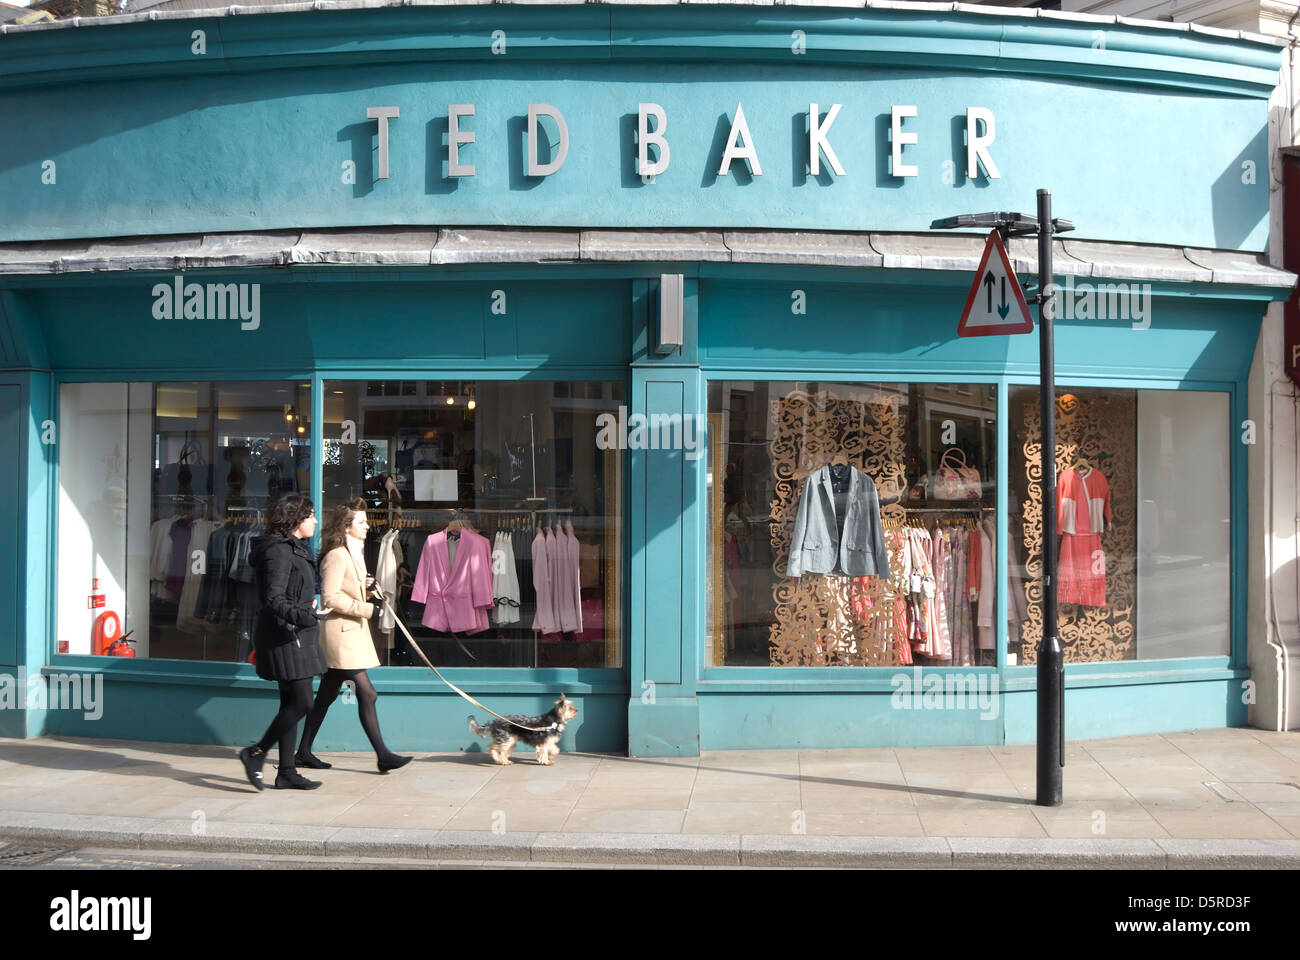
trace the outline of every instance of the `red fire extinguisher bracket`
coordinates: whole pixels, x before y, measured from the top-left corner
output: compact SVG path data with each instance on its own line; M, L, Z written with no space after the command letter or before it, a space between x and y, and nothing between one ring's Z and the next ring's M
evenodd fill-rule
M110 610L99 615L95 620L92 632L92 650L97 655L107 655L110 647L117 641L121 639L121 623L117 614Z

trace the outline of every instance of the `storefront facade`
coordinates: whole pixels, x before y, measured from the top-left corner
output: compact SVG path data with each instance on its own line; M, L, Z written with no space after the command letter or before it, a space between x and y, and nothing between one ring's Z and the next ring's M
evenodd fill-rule
M1032 210L1035 188L1052 188L1056 213L1079 226L1057 245L1058 468L1062 471L1062 634L1067 650L1067 737L1246 724L1252 696L1249 451L1261 441L1246 396L1264 308L1288 297L1294 276L1268 266L1268 102L1281 54L1264 40L1073 16L973 9L599 5L379 6L363 3L257 16L137 17L9 29L0 38L0 119L25 134L0 147L0 303L5 497L18 508L2 545L0 671L45 679L0 716L0 732L243 744L261 733L274 693L246 661L255 594L247 547L277 495L309 493L320 515L353 496L367 500L374 568L389 577L422 650L455 682L500 712L541 713L564 691L581 709L562 747L653 756L714 749L1028 742L1034 735L1034 647L1040 631L1037 338L957 338L955 329L985 238L929 232L933 219L984 210ZM373 673L387 740L397 749L474 750L463 703L409 656L400 632L387 633ZM449 527L493 558L482 629L449 634L423 604ZM359 725L331 714L317 749L365 749ZM1016 240L1009 251L1022 278L1035 270L1033 246ZM826 562L824 506L847 546ZM76 709L55 694L75 687L104 709ZM130 630L136 657L97 655Z

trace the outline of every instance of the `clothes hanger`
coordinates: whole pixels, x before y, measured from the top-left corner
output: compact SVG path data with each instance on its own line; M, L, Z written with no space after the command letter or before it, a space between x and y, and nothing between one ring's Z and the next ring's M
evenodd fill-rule
M1089 459L1083 456L1077 456L1073 465L1075 470L1081 472L1085 472L1091 469Z
M833 455L830 461L832 465L839 466L847 466L849 461L847 455L841 451Z

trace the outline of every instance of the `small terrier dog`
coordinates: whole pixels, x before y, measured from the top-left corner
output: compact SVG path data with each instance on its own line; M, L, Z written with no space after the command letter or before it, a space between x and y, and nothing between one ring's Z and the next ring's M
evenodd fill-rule
M517 741L522 741L536 750L538 764L549 765L554 764L554 756L559 753L558 740L567 722L577 716L578 710L565 694L561 694L554 707L544 715L531 717L520 715L510 715L509 719L525 727L546 728L540 731L526 730L500 719L495 719L486 725L479 724L473 715L468 718L469 729L476 736L481 737L490 732L493 741L488 750L496 763L509 766L512 762L509 757Z

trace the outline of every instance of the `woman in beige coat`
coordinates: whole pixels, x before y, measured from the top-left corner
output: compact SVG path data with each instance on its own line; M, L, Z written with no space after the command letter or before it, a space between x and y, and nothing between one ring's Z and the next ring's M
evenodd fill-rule
M396 755L387 748L380 733L376 708L377 694L365 670L380 665L370 631L370 621L379 616L380 604L366 600L366 591L374 582L365 569L364 546L368 525L364 501L359 498L335 507L326 526L320 563L322 605L328 613L320 633L320 643L328 669L323 678L312 709L308 716L296 758L298 765L323 770L332 766L311 754L312 744L329 708L345 682L351 682L355 689L361 723L377 755L379 772L384 773L407 764L412 757Z

